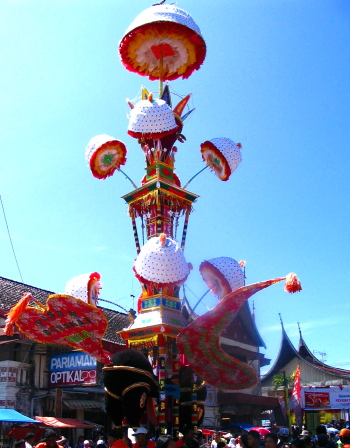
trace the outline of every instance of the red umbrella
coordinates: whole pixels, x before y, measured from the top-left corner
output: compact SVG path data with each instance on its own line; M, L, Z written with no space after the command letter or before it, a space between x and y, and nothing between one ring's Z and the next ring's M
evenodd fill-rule
M252 430L259 432L260 435L266 435L270 433L271 432L267 429L263 427L254 427L249 429Z

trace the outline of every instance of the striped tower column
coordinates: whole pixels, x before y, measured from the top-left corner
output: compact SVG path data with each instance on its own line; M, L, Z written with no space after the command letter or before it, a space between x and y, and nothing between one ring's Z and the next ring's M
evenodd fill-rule
M156 215L156 231L157 235L159 235L163 232L162 225L162 215L161 204L159 195L157 195L157 201L156 208L157 206Z
M159 351L158 360L158 369L159 391L159 397L158 418L160 435L165 434L166 422L166 411L165 388L165 344L164 337L161 333L158 336L158 347Z
M187 211L185 217L183 231L181 243L181 249L184 250L185 246L186 239L187 233L188 222L189 220L190 211Z
M173 401L173 436L175 437L180 428L179 429L180 423L179 417L180 403L180 398L175 398L174 396ZM174 353L172 361L172 376L173 382L175 386L179 387L179 364L178 355Z
M140 252L140 246L137 229L135 217L135 214L132 212L130 212L131 219L132 221L132 225L134 237L137 254L141 253Z
M197 379L195 374L193 374L192 381L192 392L191 396L192 406L192 417L191 422L196 433L198 430L198 417L197 398L197 385L196 381Z

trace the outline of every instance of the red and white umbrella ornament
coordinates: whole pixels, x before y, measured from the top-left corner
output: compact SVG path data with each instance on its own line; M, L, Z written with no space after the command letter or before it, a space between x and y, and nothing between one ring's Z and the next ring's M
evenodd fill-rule
M186 184L184 187L185 189L191 181L207 168L210 168L219 179L226 182L242 161L241 152L242 144L237 142L237 144L228 138L221 137L206 141L200 145L203 160L206 162L206 166L192 177Z
M179 78L188 78L194 71L199 69L206 56L206 46L200 30L190 15L185 11L174 5L161 4L152 6L139 14L126 31L119 45L119 51L122 63L129 70L143 76L148 76L150 80L173 80Z
M131 179L121 170L120 166L126 164L126 156L127 150L124 143L106 134L102 134L94 137L90 140L86 148L85 157L88 164L94 177L101 179L105 179L113 175L116 170L118 170L128 178L135 188L138 188Z

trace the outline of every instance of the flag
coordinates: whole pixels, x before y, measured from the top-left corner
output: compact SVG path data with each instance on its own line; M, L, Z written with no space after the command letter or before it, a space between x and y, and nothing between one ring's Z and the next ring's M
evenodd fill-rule
M295 417L300 428L302 424L301 405L301 391L300 370L300 365L298 365L294 376L294 385L290 402L290 409L294 411Z

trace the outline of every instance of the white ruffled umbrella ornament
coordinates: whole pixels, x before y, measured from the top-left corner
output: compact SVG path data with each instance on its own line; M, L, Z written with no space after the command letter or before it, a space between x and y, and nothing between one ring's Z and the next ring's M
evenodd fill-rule
M96 272L92 273L82 274L70 280L66 283L65 293L81 300L92 305L97 306L99 294L100 289L102 289L101 278L100 274Z
M99 179L105 179L113 175L116 170L118 170L128 178L134 187L137 188L136 184L120 169L120 166L125 164L127 151L125 144L111 136L106 134L102 134L92 138L87 145L85 152L85 156L87 163L91 170L93 176Z
M151 93L148 98L148 99L139 101L130 111L128 130L128 134L134 138L146 140L149 139L159 140L168 135L175 133L179 128L175 121L175 117L172 110L166 102L161 99L153 100Z
M141 283L161 288L177 285L184 283L190 272L190 268L185 258L182 250L176 241L166 236L163 232L159 237L150 238L142 248L134 264L134 271L136 276Z
M232 258L228 257L219 257L201 262L199 269L203 279L213 293L221 299L231 292L243 286L245 277L242 267L244 266L244 262L238 262Z
M200 145L203 160L206 162L206 166L192 177L186 184L184 190L192 180L207 168L210 168L220 180L227 181L233 172L239 165L242 159L240 151L242 147L241 143L234 143L230 138L221 137L206 141Z
M241 143L235 143L230 138L215 138L209 141L206 141L201 144L201 151L203 159L219 179L223 181L227 181L232 173L236 170L242 159L241 154Z
M160 4L151 7L140 13L128 28L119 45L119 51L122 63L129 70L144 76L148 76L150 80L173 80L180 77L184 79L189 77L194 71L199 69L205 58L206 52L206 46L199 28L188 13L174 5Z

